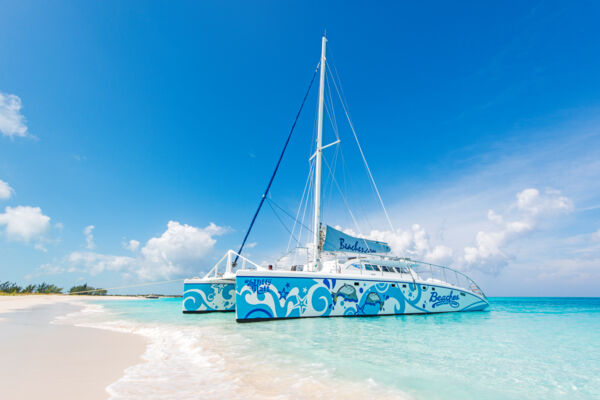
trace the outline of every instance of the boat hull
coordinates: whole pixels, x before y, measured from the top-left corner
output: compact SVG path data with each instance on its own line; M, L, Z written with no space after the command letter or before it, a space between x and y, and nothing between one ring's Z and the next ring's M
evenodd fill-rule
M313 273L279 273L275 271L268 273L253 272L236 275L236 321L241 322L262 321L266 320L311 317L400 315L483 310L489 306L485 298L468 291L438 284L420 283L409 281L352 277L336 275L321 275Z
M226 279L212 278L210 279L192 279L184 281L184 289L182 307L183 305L183 313L197 313L220 312L233 312L235 309L235 279Z

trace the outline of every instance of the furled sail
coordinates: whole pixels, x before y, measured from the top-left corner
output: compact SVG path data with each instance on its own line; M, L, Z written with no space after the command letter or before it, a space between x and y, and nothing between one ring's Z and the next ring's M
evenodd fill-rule
M323 243L322 251L338 251L364 254L383 253L388 253L391 249L387 243L378 241L355 237L351 236L329 226L326 226L325 239Z

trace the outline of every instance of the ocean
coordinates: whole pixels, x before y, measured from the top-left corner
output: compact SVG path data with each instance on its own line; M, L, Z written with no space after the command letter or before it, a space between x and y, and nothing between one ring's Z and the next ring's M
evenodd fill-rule
M458 313L360 318L315 318L240 324L235 322L235 313L181 314L181 299L163 298L155 300L131 300L89 302L83 310L69 315L65 320L78 325L140 334L149 339L143 362L127 369L124 376L107 388L113 399L139 399L257 398L261 399L312 398L380 398L453 400L460 399L498 400L519 399L600 399L600 298L491 298L488 311Z

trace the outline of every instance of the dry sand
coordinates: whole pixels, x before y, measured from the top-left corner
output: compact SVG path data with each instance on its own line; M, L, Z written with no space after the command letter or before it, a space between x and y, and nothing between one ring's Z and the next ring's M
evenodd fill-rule
M103 330L49 323L57 317L78 310L82 306L76 304L86 297L73 297L56 295L46 296L0 296L0 387L3 393L2 397L8 399L105 399L109 397L105 388L120 378L126 368L139 362L146 347L146 340L140 336Z

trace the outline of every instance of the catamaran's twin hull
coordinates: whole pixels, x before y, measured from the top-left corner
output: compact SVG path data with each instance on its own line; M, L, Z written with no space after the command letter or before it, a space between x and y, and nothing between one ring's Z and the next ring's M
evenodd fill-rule
M236 278L236 320L239 322L308 317L349 316L366 316L474 311L482 310L489 306L485 298L467 291L441 285L405 281L379 280L371 278L363 278L331 276L321 276L308 273L301 276L274 273L264 274L259 273L239 274Z
M183 313L189 313L226 312L233 312L235 309L235 279L222 279L214 278L212 279L192 279L184 281L183 306Z

